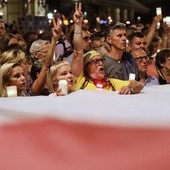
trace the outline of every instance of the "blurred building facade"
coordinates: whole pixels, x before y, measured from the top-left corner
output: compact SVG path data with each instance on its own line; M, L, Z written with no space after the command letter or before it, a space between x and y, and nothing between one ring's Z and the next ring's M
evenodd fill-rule
M46 29L42 27L44 26L45 27L47 23L47 14L51 9L51 11L55 9L55 8L60 12L64 14L67 18L71 18L74 9L74 5L75 1L73 0L1 0L0 3L0 17L7 23L13 23L13 21L19 18L20 18L20 22L21 26L22 29L26 29L23 31L29 31L34 26L33 30L40 29ZM138 2L134 0L82 0L83 6L83 11L86 11L86 18L91 22L97 18L97 17L101 19L102 20L107 20L109 16L113 21L117 21L124 22L128 20L132 22L134 21L134 17L135 13L146 13L150 10ZM35 24L36 26L33 25Z
M91 0L92 2L95 6L97 10L98 15L107 15L104 17L111 16L112 18L115 22L118 21L124 22L128 20L132 22L133 22L135 14L136 13L146 13L150 10L138 2L134 0Z
M0 17L7 23L11 23L18 18L23 17L28 15L39 16L45 16L47 11L48 11L48 4L46 4L46 0L1 0L0 3L4 2L3 5L0 5Z
M145 14L149 12L149 9L144 6L140 3L135 0L81 0L83 4L83 11L86 11L87 13L87 17L89 20L93 20L94 18L99 17L102 19L107 19L108 16L112 16L111 17L115 22L118 21L125 22L123 21L129 20L133 22L134 20L135 13L138 13ZM73 10L74 10L74 6L75 0L62 0L64 1L58 0L49 0L49 5L50 9L52 9L56 8L63 13L67 15L67 17L69 17L69 13Z

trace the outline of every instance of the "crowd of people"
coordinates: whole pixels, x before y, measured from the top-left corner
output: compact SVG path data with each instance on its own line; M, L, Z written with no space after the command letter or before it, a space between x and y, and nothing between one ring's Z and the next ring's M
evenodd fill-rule
M75 3L75 11L72 18L74 22L63 28L59 19L52 19L52 28L48 35L30 32L23 36L19 30L9 32L5 26L4 22L0 19L0 97L8 97L7 86L17 86L17 96L28 96L47 95L60 96L64 95L59 84L59 80L66 80L67 86L68 94L80 89L89 90L101 90L118 91L119 94L133 94L140 93L144 86L160 85L165 84L170 84L170 61L169 36L170 29L167 24L162 21L162 15L156 15L150 25L139 27L135 25L126 26L125 24L118 22L110 24L103 29L91 31L88 26L83 25L82 3ZM161 28L157 30L157 24L161 22ZM132 73L134 78L129 78Z

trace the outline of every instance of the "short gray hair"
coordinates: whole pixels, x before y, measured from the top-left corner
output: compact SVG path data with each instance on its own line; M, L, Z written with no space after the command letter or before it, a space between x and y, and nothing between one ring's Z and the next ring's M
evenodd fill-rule
M37 39L39 40L36 40L31 44L30 49L31 50L29 50L31 55L41 50L43 46L44 45L50 43L48 40Z

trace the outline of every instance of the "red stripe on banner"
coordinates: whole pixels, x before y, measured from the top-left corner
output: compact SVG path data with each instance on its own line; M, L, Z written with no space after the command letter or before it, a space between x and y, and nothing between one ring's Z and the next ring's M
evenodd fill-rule
M10 125L6 125L0 128L0 169L5 170L67 170L128 170L165 170L170 169L170 129L152 129L116 127L97 125L66 122L58 120L47 119L45 120L41 120Z

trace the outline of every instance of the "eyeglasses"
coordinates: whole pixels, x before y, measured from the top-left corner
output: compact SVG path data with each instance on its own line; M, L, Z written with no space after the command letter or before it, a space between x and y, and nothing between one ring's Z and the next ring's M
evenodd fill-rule
M145 61L149 59L148 56L142 56L144 57L139 57L134 59L139 62L143 62L145 59Z
M83 37L83 40L87 42L87 41L91 40L91 37L87 36Z
M89 62L89 64L93 64L96 65L100 64L100 62L104 63L105 62L105 58L99 58L101 59L96 59Z

